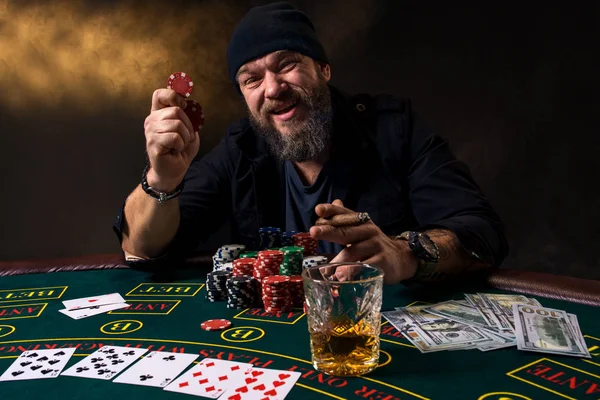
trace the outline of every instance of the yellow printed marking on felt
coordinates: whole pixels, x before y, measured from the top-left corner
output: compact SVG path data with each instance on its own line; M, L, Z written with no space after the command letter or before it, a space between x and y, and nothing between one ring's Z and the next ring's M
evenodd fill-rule
M259 328L247 326L243 326L239 327L230 328L226 330L221 333L221 338L226 341L231 342L248 342L258 340L265 335L265 331ZM258 335L254 335L255 332L259 332Z
M3 337L5 337L15 332L16 328L14 326L8 325L0 325L0 338Z
M486 399L493 400L513 400L518 399L529 400L533 400L530 398L519 394L508 392L491 392L493 393L488 393L481 396L476 400L482 400ZM498 396L500 397L495 397Z
M557 395L571 400L577 400L573 398L556 391L533 382L527 380L518 376L511 375L535 364L538 364L544 361L556 364L569 369L598 378L600 379L600 376L596 375L557 361L550 359L546 358L542 358L533 362L520 367L512 371L507 372L506 375L512 378L517 379L521 381L531 385L542 389Z
M600 357L600 347L599 345L595 345L593 346L588 348L588 350L593 358ZM581 361L591 364L595 366L600 367L600 363L589 360L581 359ZM600 342L600 339L589 335L584 335L584 338L595 340L599 342Z
M284 321L280 321L266 318L264 319L254 318L244 317L240 316L243 315L251 308L249 308L242 311L233 317L235 319L240 319L254 321L269 323L292 325L298 322L301 318L305 316L304 312L293 321L289 322Z
M385 354L388 358L384 363L378 364L377 368L380 368L384 366L389 364L392 360L392 356L387 352L382 350L380 350L380 354L381 353Z
M316 392L333 398L339 400L347 400L346 398L340 397L321 390L314 388L311 387L297 382L295 385L303 388L311 390Z
M133 320L119 320L107 323L100 327L100 331L108 335L114 335L125 334L137 331L143 327L143 323L141 321Z

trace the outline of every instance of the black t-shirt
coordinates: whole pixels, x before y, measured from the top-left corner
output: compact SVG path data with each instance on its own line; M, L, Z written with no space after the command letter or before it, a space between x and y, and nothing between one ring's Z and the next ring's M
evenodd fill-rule
M314 184L308 186L303 183L294 165L289 161L284 161L285 177L285 231L308 232L318 217L315 212L316 205L323 203L330 203L334 200L333 193L332 181L335 174L335 166L330 163L325 164L319 174ZM340 244L324 241L319 241L318 253L325 254L337 254L342 248Z

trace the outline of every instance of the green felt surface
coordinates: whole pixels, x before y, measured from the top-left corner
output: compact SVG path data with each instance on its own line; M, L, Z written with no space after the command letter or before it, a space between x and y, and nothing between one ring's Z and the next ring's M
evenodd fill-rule
M67 367L77 362L103 344L137 346L160 350L199 354L198 361L207 356L253 363L258 366L279 369L293 369L304 373L288 399L505 399L538 399L567 398L598 399L600 395L600 314L598 308L542 298L537 298L543 305L565 310L577 315L588 345L594 355L591 360L520 351L510 348L485 353L475 350L422 354L386 322L382 327L381 366L369 375L357 378L338 378L320 374L312 368L305 315L301 311L276 317L266 315L259 309L243 311L226 309L225 303L209 303L204 298L202 271L188 271L183 274L159 277L144 272L129 270L96 271L22 275L2 278L0 282L0 373L7 369L23 350L78 346ZM46 399L96 399L117 398L182 399L191 397L154 388L62 376L56 378L31 381L0 382L0 399L20 399L34 396ZM58 312L64 300L118 291L136 309L103 314L80 320L73 320ZM389 287L385 288L383 311L418 301L440 301L453 298L460 299L464 290L440 294L435 298L417 298L402 286ZM230 332L208 332L200 329L201 322L213 318L226 318L234 322ZM484 287L472 287L472 291L498 292ZM119 329L111 330L111 323L125 320L134 322L120 322ZM138 328L134 331L119 332L121 327Z

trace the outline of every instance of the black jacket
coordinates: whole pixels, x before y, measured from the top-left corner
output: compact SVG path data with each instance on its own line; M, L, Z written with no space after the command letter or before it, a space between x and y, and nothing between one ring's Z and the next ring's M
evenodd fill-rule
M388 95L364 95L348 96L331 87L334 110L334 129L332 158L343 165L346 173L333 177L334 197L342 200L347 208L369 213L373 221L388 235L396 235L408 230L442 227L452 230L466 249L495 266L499 266L507 254L508 248L502 223L472 177L467 166L455 158L446 140L431 133L413 111L409 100ZM202 158L192 163L184 179L184 190L180 197L181 220L179 229L165 256L150 262L175 261L187 255L203 240L216 231L230 218L233 243L241 243L255 249L258 243L258 228L264 226L285 227L285 204L283 167L269 153L265 141L254 132L245 118L229 126L227 134L218 145ZM113 227L121 240L122 209Z

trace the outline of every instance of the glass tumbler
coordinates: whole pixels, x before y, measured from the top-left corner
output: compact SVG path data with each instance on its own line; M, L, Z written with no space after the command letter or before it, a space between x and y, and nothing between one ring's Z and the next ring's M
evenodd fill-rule
M377 367L380 353L380 334L383 276L383 271L375 266L362 263L331 263L305 269L302 273L311 352L313 365L316 370L335 376L358 376L366 374Z

